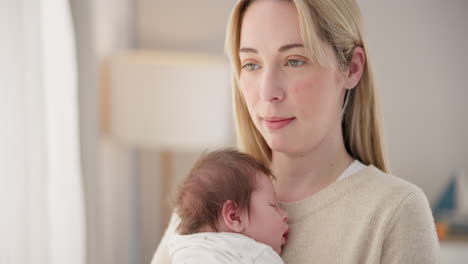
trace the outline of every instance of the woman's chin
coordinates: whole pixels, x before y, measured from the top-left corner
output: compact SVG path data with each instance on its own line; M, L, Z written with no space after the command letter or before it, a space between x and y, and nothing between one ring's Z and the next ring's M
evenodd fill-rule
M291 142L288 140L276 137L272 137L267 142L272 152L287 153L291 153L297 151L297 146L294 146L293 142Z
M280 153L292 157L303 156L310 151L312 147L308 145L304 144L304 142L300 142L288 140L289 141L283 140L271 140L267 142L272 152Z

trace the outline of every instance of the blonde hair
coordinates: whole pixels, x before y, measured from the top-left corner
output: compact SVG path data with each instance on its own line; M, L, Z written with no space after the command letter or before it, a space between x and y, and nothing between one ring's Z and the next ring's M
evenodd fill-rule
M330 66L329 62L326 57L320 41L327 43L333 48L340 67L346 68L350 63L355 47L362 47L366 53L366 61L361 79L354 89L348 90L347 98L348 102L342 119L342 130L346 149L350 155L366 164L371 164L385 172L389 172L389 166L386 156L383 137L382 120L379 98L375 87L372 69L367 50L367 44L362 31L361 16L359 9L355 0L286 0L294 3L298 13L302 38L305 46L310 52L315 60L322 66ZM240 0L233 10L228 25L226 37L226 52L230 59L233 69L233 101L239 148L267 164L271 163L272 153L269 147L251 119L243 97L239 88L240 63L238 54L240 42L241 23L244 15L249 6L254 0Z

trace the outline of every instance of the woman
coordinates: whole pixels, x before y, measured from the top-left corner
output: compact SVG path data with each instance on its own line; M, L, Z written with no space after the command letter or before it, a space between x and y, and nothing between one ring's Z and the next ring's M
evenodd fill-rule
M228 27L226 47L234 69L234 99L240 149L269 164L277 179L275 189L282 208L289 214L290 232L282 256L286 264L313 263L437 263L439 248L431 212L425 194L416 186L390 175L383 145L379 105L357 5L354 0L240 0L234 9ZM166 246L178 217L174 217L153 259L153 263L169 263Z

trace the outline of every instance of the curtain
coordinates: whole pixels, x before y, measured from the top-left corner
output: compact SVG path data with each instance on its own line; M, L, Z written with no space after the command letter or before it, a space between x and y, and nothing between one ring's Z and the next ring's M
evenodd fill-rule
M85 221L82 182L79 155L77 76L73 29L67 0L0 0L0 7L0 214L0 263L9 263L80 264L85 263Z

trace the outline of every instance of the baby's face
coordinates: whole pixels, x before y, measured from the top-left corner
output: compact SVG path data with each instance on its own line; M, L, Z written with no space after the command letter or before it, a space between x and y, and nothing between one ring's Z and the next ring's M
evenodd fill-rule
M278 207L276 196L271 180L265 174L259 174L257 177L257 189L252 193L250 205L249 222L243 234L250 237L258 242L266 244L270 246L279 254L281 254L282 246L286 244L289 228L287 222L287 213Z

